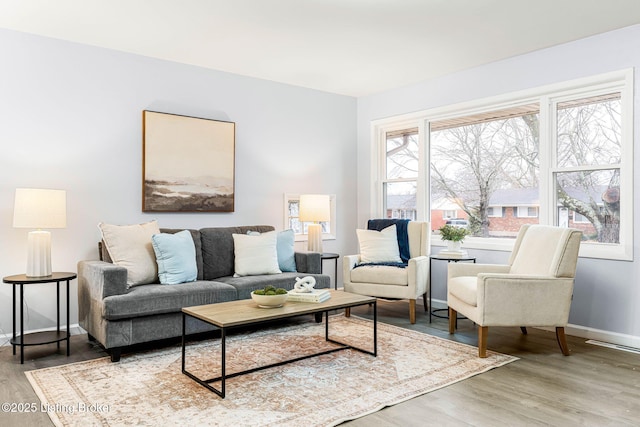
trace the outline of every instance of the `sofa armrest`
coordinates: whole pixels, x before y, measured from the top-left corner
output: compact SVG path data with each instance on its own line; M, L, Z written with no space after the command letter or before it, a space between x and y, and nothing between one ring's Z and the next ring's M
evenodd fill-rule
M320 274L322 273L321 254L314 252L295 252L296 271L301 273Z
M461 276L476 276L482 273L508 273L510 269L510 265L488 264L468 263L456 262L448 263L448 278L460 277Z
M416 295L416 297L423 295L427 291L429 276L429 268L430 264L428 256L419 256L408 260L408 275L409 287L414 290L411 293Z
M93 299L101 300L109 296L124 294L128 293L127 278L127 272L126 268L102 261L80 261L78 264L78 286Z
M532 275L488 274L478 274L477 285L477 307L483 307L483 323L499 326L564 326L568 321L574 285L574 279Z

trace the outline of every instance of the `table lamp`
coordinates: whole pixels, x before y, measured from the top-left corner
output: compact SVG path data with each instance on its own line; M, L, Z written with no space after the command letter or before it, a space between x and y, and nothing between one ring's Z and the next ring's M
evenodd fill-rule
M31 277L42 277L51 275L51 233L41 229L58 228L66 228L66 192L62 190L17 188L15 194L13 228L34 228L38 230L28 232L28 252L26 276Z
M330 221L330 199L329 195L300 195L299 218L300 222L314 222L308 225L308 251L322 253L322 227L320 222Z

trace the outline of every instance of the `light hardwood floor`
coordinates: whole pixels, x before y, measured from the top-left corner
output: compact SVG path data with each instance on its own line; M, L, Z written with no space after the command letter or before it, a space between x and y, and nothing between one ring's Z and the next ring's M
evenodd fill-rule
M344 425L373 427L385 426L607 426L640 425L640 355L587 344L580 338L567 336L571 357L561 355L554 333L530 328L527 336L521 334L519 328L489 328L488 349L518 356L520 360L488 372L382 410ZM24 365L20 365L18 356L13 356L10 346L0 348L0 402L39 402L23 373L24 371L106 356L100 347L87 341L86 335L74 335L71 344L71 356L66 358L62 349L55 354L55 345L33 347L26 349ZM404 301L380 301L379 306L379 320L385 322L473 345L477 344L474 324L467 320L459 320L457 334L448 335L446 319L436 319L430 324L422 306L418 306L417 323L411 326L408 317L408 303ZM48 416L40 412L24 414L0 413L0 426L52 426ZM370 315L370 308L352 308L352 314L366 317Z

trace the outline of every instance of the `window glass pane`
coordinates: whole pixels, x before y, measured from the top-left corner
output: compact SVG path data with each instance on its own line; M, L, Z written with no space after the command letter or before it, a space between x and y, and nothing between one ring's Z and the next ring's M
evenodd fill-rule
M299 199L291 199L287 201L287 205L288 227L294 230L294 234L308 234L308 225L311 223L305 222L299 222ZM322 227L322 232L329 234L331 233L331 221L321 222L320 223Z
M558 104L557 116L558 140L557 148L558 166L563 167L617 164L621 161L621 108L620 93L606 96L587 98L562 103Z
M435 209L446 200L459 206L469 222L469 228L475 237L515 237L522 224L537 223L537 207L533 207L536 214L529 217L529 206L539 203L538 187L539 179L539 114L535 113L501 119L442 129L431 132L431 159L432 205ZM432 212L431 218L437 217L436 213Z
M401 182L399 183L386 183L384 187L385 207L385 212L386 218L395 218L416 220L416 182Z
M299 200L289 200L287 206L288 204L288 220L289 228L294 230L295 234L299 234L303 233L302 225L298 219L299 213Z
M619 243L620 215L620 194L619 169L609 169L596 171L584 171L556 174L556 186L557 204L559 209L557 225L573 227L583 230L585 241L605 243ZM574 216L568 215L568 211L574 211Z
M386 179L393 179L418 178L418 136L417 131L409 133L406 133L398 135L397 133L387 134L386 149Z

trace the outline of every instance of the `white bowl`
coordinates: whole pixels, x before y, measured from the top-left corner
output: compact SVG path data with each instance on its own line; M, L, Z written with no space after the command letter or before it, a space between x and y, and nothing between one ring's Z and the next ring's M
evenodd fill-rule
M254 302L258 303L258 307L265 308L272 308L281 307L286 301L288 297L288 294L266 295L257 295L252 291L251 296Z

